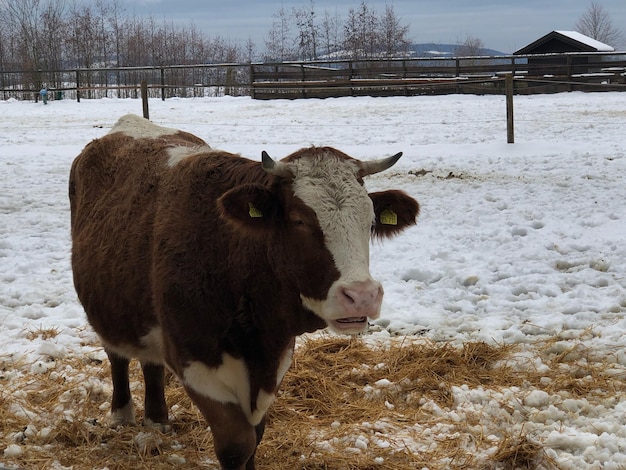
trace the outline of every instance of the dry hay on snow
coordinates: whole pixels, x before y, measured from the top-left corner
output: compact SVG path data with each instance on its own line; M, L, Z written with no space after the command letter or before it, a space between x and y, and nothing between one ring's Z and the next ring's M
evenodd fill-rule
M456 346L415 337L393 338L378 342L375 337L349 338L322 335L300 339L293 364L270 411L265 436L257 452L258 469L356 470L377 469L506 469L557 468L540 442L511 424L524 418L523 406L516 407L503 400L498 406L511 420L496 420L479 406L461 412L461 405L455 402L453 391L460 386L498 398L503 390L519 392L519 399L534 390L601 401L626 389L624 381L605 371L600 361L589 360L581 341L569 347L554 347L558 340L535 344L523 352L522 346L496 345L474 342ZM22 364L0 359L3 368L0 397L0 440L4 451L3 464L23 469L117 469L216 468L210 434L203 419L176 380L170 376L166 395L171 410L172 430L167 433L139 426L111 428L106 422L111 392L108 363L88 354L68 356L46 364ZM132 364L132 385L135 403L141 420L143 388L138 364ZM540 372L532 366L538 356L545 365Z

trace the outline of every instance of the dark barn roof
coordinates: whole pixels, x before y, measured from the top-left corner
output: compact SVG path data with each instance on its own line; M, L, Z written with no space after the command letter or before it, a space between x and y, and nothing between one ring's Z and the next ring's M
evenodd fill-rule
M514 55L533 54L559 53L572 52L612 52L615 48L574 31L553 31L515 52Z

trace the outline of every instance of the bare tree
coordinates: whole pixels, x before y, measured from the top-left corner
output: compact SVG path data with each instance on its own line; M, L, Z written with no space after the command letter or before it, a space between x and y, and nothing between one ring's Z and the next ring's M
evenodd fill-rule
M251 38L248 38L245 43L244 48L244 53L245 57L244 58L248 63L252 63L253 62L255 58L257 53L255 44Z
M241 49L238 44L225 39L220 36L216 36L211 42L212 56L212 62L221 63L236 63L241 56Z
M348 18L344 26L344 47L354 59L362 58L366 59L371 58L378 52L378 47L380 43L379 34L379 22L375 10L371 9L365 1L362 1L357 11L351 8L348 13Z
M123 22L122 15L124 12L123 6L122 8L119 0L97 0L97 4L101 14L108 24L108 28L114 47L114 54L113 58L116 65L119 67L121 62L122 48L122 26Z
M41 53L39 45L41 40L38 28L39 4L39 0L9 0L5 2L7 23L15 25L16 31L17 42L15 46L21 59L20 67L24 70L36 70L41 68Z
M156 21L151 17L145 18L126 14L121 6L122 0L0 0L0 71L19 71L23 74L0 73L0 89L8 88L38 90L44 85L59 89L63 88L64 79L57 71L67 67L96 68L155 65L187 65L197 63L240 62L243 52L238 44L218 38L210 40L191 23L188 27L180 27L172 21ZM107 84L111 80L120 85L139 82L139 72L116 70L115 74L106 71L83 74L78 79L90 89L90 83ZM183 68L169 71L165 79L174 83L205 83L205 76ZM281 44L287 45L288 18L280 17L283 36ZM254 46L250 40L247 45L248 59L252 60ZM230 83L235 83L235 75L231 72ZM124 93L121 87L117 92L120 97Z
M8 13L2 4L0 4L0 71L11 70L12 66L12 45L13 31L8 19ZM0 88L4 90L6 86L5 79L5 74L0 73ZM6 93L3 98L3 100L7 98Z
M284 8L281 8L278 12L273 15L274 21L266 39L266 51L265 60L272 61L282 61L290 59L292 56L291 48L289 47L290 33L290 18Z
M483 41L479 38L471 35L467 35L463 43L458 44L455 49L455 55L459 57L463 57L476 56L480 55L484 45Z
M407 54L410 46L409 33L409 26L402 24L392 5L387 4L383 15L379 17L377 11L368 5L367 0L361 0L359 7L350 9L346 21L342 23L337 13L332 15L325 11L323 19L319 23L313 0L309 0L309 5L293 9L289 16L282 7L274 16L274 20L266 40L266 53L264 59L268 61L281 61L296 57L305 60L316 60L322 55L328 56L340 54L355 59L365 59L384 56L389 57ZM296 25L295 37L291 36L290 25ZM289 44L295 44L295 49L290 49Z
M148 64L148 60L146 52L147 48L147 38L148 36L145 30L145 25L143 20L134 16L131 18L127 18L125 24L123 25L124 35L124 59L123 66L139 66Z
M120 0L96 0L96 4L101 17L103 33L102 34L104 41L102 49L102 53L105 61L113 63L118 68L121 64L122 59L123 21L122 17L124 10L120 4ZM116 71L116 83L121 85L121 74L119 70ZM122 98L122 89L117 89L117 97Z
M69 35L66 41L66 50L74 63L73 65L84 68L89 68L97 66L107 58L101 57L102 47L102 43L106 40L102 36L102 30L100 24L100 17L94 13L91 6L75 4L70 12L69 29Z
M385 11L380 22L380 37L382 52L388 57L392 57L396 55L403 55L408 53L410 42L408 38L409 26L400 24L400 20L395 13L393 6L386 4Z
M17 48L16 45L18 33L15 23L11 22L11 17L7 5L0 1L0 70L18 70Z
M62 49L63 40L66 35L66 28L65 19L66 11L65 4L63 0L57 1L50 1L43 5L41 12L40 23L40 27L42 42L41 46L42 64L45 69L50 70L57 70L62 68L63 58ZM54 77L54 85L57 86L57 77Z
M20 57L20 68L25 71L33 71L29 79L31 86L39 87L43 85L41 73L42 70L59 68L61 64L61 53L63 38L63 26L62 21L65 10L65 0L4 0L6 16L16 29L15 34L17 38L14 47L18 49L16 55Z
M316 15L314 1L310 0L309 7L304 6L299 8L293 8L293 17L298 28L297 46L298 50L298 58L305 60L316 60L318 45L320 28L316 21Z
M340 20L337 12L333 17L326 10L321 26L321 39L324 50L324 54L328 56L337 51L340 44Z
M147 45L149 53L148 55L149 65L159 66L164 65L170 65L175 47L173 43L175 39L164 17L162 24L158 25L153 17L149 17L143 21L145 29ZM182 60L179 54L177 60Z
M578 20L575 26L575 30L596 40L609 45L617 45L623 39L623 35L621 31L613 26L610 15L599 2L592 0L587 10Z

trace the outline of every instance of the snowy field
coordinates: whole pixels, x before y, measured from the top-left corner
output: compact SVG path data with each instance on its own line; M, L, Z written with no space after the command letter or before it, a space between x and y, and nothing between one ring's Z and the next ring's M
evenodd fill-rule
M243 98L175 99L150 101L150 116L154 123L195 133L213 146L259 160L263 149L276 159L307 145L332 145L359 159L381 158L403 150L404 156L392 169L366 180L368 190L403 189L421 202L422 211L417 225L395 239L372 244L371 272L386 288L382 316L369 335L379 340L405 334L458 344L469 341L526 346L554 338L556 352L584 348L585 361L605 364L609 373L626 378L626 93L568 94L515 97L515 144L506 144L505 98L497 96L464 96L330 99L264 102ZM66 185L71 162L88 142L107 133L119 116L130 112L141 114L141 101L108 99L41 103L0 101L0 360L3 371L0 387L20 375L45 373L57 359L93 352L91 333L73 289L70 267L69 208ZM572 400L562 394L500 392L524 409L525 420L513 423L542 443L560 468L626 469L626 396L617 396L591 407L584 398ZM458 411L489 402L486 392L461 387L454 391ZM17 449L9 445L0 456L0 464L9 462ZM53 338L35 333L43 330L55 330ZM533 367L542 370L541 360L535 357Z

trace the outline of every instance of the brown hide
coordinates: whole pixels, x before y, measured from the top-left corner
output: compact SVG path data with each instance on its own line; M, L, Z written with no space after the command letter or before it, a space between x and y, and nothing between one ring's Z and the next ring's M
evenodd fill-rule
M280 278L280 271L289 274L299 245L294 241L288 243L289 234L279 230L271 243L264 231L252 237L241 236L225 218L220 217L218 200L231 188L247 183L267 187L276 186L285 206L290 206L289 190L274 182L258 163L225 152L210 150L187 158L171 169L166 168L168 146L184 143L171 136L160 139L135 139L115 132L89 144L73 164L70 184L73 248L72 258L75 285L91 324L105 342L114 345L124 343L140 346L139 339L158 323L164 323L166 344L173 342L177 347L165 349L178 357L171 364L183 364L191 357L217 366L224 351L262 361L258 343L274 337L273 331L280 330L285 338L271 348L279 354L292 336L325 326L322 320L302 309L295 291L287 289L292 280ZM307 255L331 263L330 255L323 252L323 236L317 233L317 244L301 240L308 245ZM278 224L279 209L269 201L267 207L257 203L265 213L259 224L267 224L272 216ZM334 278L325 278L309 285L323 284L316 294L319 298ZM314 217L306 207L299 207L300 212ZM249 342L241 342L240 335L251 337ZM188 143L196 145L203 142L195 138Z

